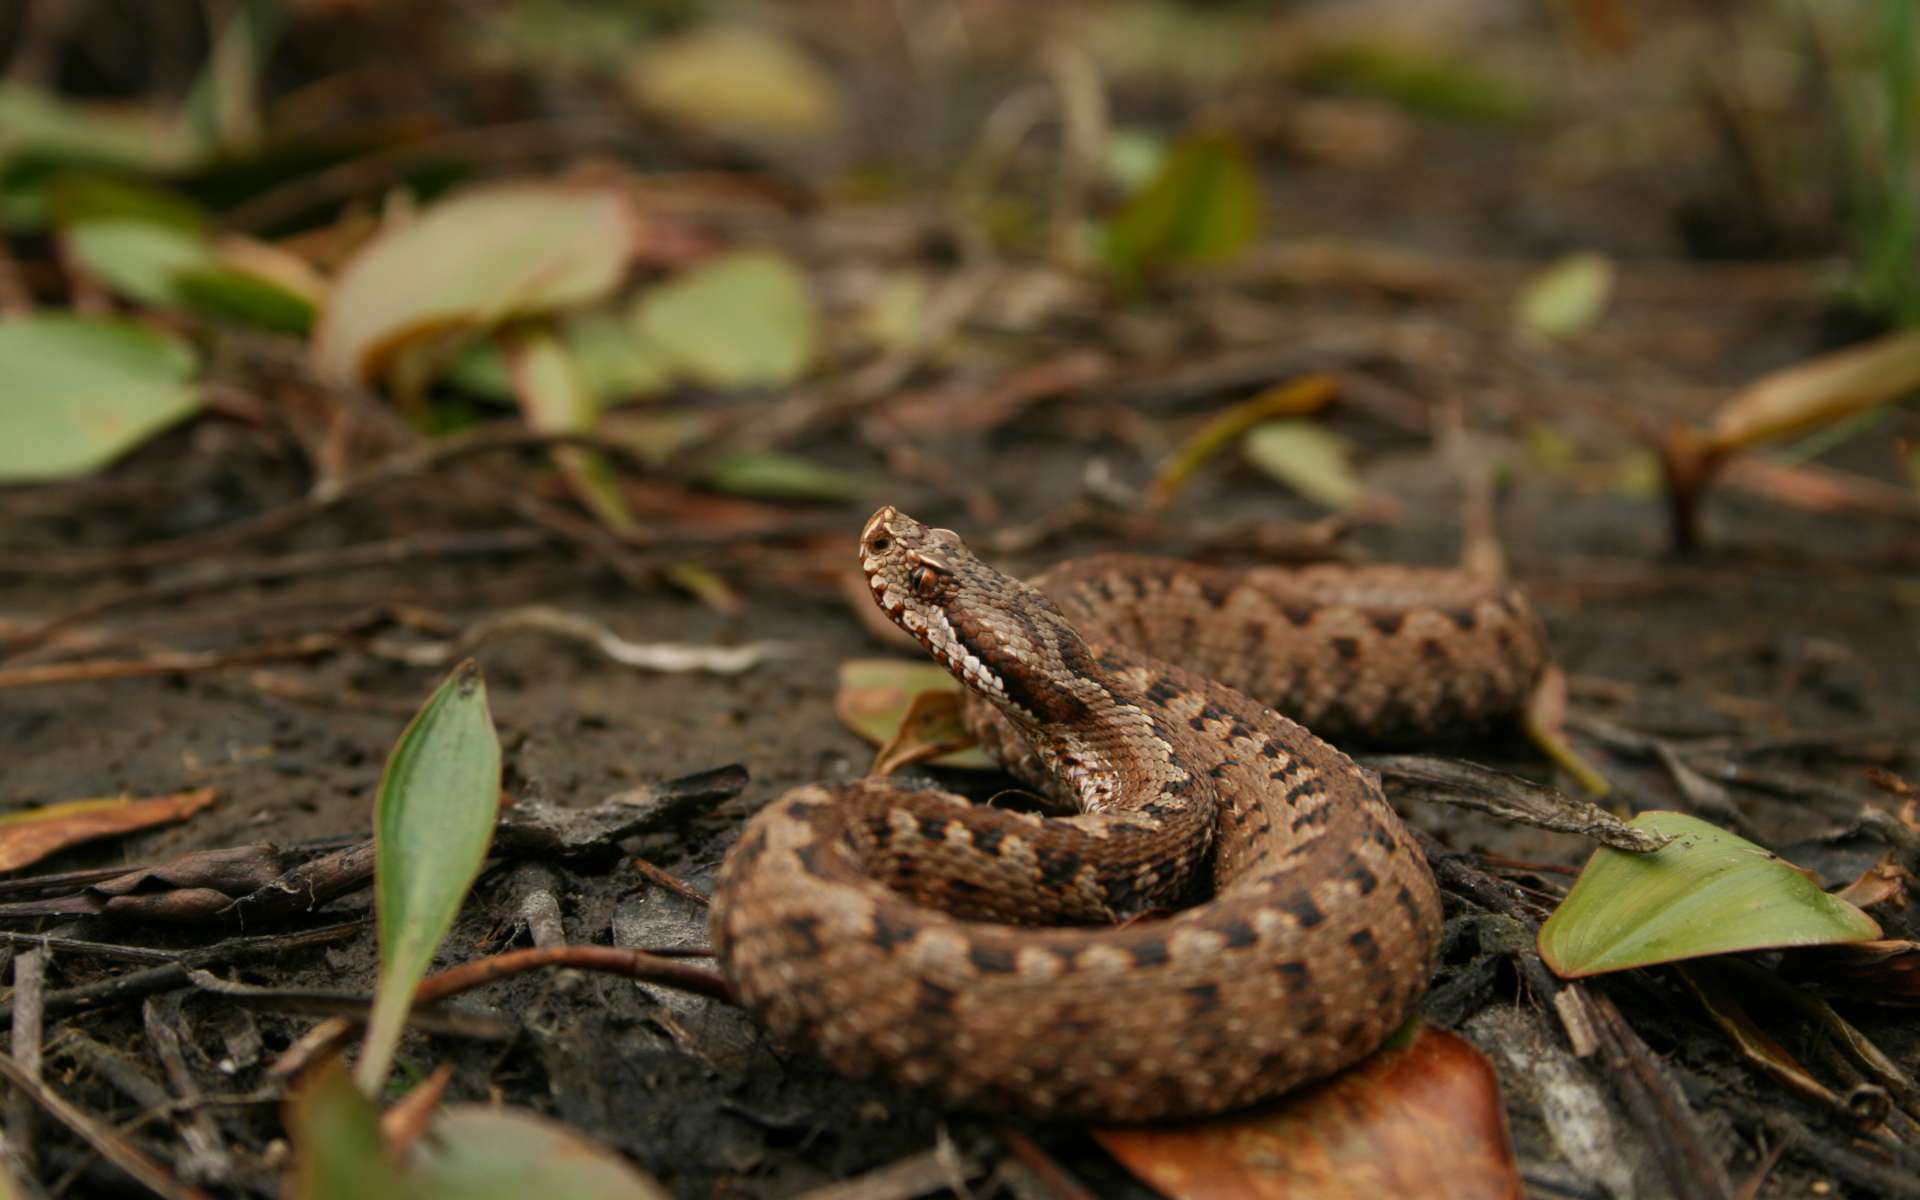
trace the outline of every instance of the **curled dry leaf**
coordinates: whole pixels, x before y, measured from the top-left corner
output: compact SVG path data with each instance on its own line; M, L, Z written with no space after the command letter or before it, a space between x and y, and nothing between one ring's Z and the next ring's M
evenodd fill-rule
M895 659L852 659L841 663L834 710L844 725L871 743L899 753L895 746L904 740L911 746L913 734L907 729L916 699L928 692L943 692L957 696L959 686L943 668L931 663L918 663ZM977 747L944 754L930 761L944 767L988 769L995 764ZM912 756L896 765L927 760Z
M146 798L120 797L75 801L0 816L0 871L16 870L70 846L95 839L130 832L165 823L183 820L214 802L215 789L207 788Z
M1180 1127L1094 1129L1094 1138L1132 1172L1173 1200L1347 1200L1369 1200L1384 1196L1443 1196L1453 1200L1516 1200L1524 1194L1493 1069L1481 1053L1458 1035L1423 1025L1406 1046L1387 1048L1330 1080L1267 1107Z

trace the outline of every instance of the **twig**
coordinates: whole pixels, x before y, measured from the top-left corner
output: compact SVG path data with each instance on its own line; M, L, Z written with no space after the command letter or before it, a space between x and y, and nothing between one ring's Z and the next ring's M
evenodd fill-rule
M335 942L359 933L364 927L364 921L358 920L295 933L231 938L204 948L182 952L172 962L117 977L46 993L45 1012L56 1014L135 999L188 984L188 969L229 963L262 956L279 956L295 950ZM10 1025L15 1017L13 1001L0 1002L0 1026Z
M37 1080L40 1076L42 1063L45 974L48 952L42 947L18 954L14 964L14 1004L18 1017L12 1030L11 1047L14 1058L22 1070ZM5 1128L16 1145L24 1167L31 1171L36 1165L36 1137L34 1114L29 1096L17 1090L8 1099Z
M438 1000L527 971L554 966L616 974L733 1003L731 988L720 972L625 948L586 945L523 949L468 962L426 978L415 995L417 1005Z
M241 584L285 579L314 574L336 574L368 567L402 564L412 560L507 554L538 549L549 542L548 536L535 530L509 529L485 531L419 534L324 551L304 552L250 562L224 562L208 572L125 590L92 602L71 607L39 625L27 627L7 641L9 654L40 644L56 633L118 609L161 602Z
M0 1076L27 1095L42 1109L95 1149L99 1154L156 1195L168 1200L212 1200L208 1193L187 1185L175 1177L160 1164L108 1127L97 1122L28 1072L12 1056L0 1055Z
M709 907L712 901L706 894L643 858L634 858L633 867L652 882L702 907Z
M263 662L307 658L344 648L351 640L340 633L324 632L268 641L229 650L188 652L163 650L143 659L101 659L54 663L0 670L0 689L41 686L80 682L186 675Z

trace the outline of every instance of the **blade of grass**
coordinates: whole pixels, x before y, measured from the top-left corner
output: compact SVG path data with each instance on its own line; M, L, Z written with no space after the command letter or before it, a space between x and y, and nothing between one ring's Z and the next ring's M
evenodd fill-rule
M363 1052L354 1076L362 1092L373 1096L386 1078L417 988L486 858L497 816L501 768L499 747L478 665L467 659L439 687L403 733L386 766L375 808L375 889L382 969Z

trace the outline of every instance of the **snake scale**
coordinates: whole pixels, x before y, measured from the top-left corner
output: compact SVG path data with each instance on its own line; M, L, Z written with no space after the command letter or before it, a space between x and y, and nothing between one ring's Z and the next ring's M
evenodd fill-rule
M1004 810L879 779L799 787L754 816L722 865L712 913L715 950L739 1000L775 1035L810 1049L841 1072L925 1090L949 1105L1043 1117L1133 1121L1206 1114L1250 1104L1341 1068L1374 1050L1408 1014L1430 980L1442 918L1426 860L1370 774L1271 705L1330 735L1404 739L1482 725L1518 709L1547 660L1542 628L1517 592L1451 571L1386 566L1227 570L1168 560L1108 556L1064 563L1027 585L982 564L951 531L929 528L888 506L871 518L860 539L860 562L879 606L968 687L970 723L1005 765L1071 815Z

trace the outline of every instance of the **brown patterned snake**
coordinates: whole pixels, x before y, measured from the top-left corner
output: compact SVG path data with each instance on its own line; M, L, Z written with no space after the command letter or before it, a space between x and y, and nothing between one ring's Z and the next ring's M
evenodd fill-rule
M1107 557L1060 565L1028 587L980 563L950 530L930 529L888 507L873 516L861 537L861 563L881 608L983 700L973 721L1011 770L1077 812L1063 817L1008 811L879 779L798 788L757 814L723 864L714 901L715 948L740 1000L775 1034L812 1049L841 1071L929 1090L949 1104L1054 1117L1136 1120L1203 1114L1245 1105L1338 1069L1371 1052L1406 1016L1430 978L1441 920L1438 894L1422 854L1367 771L1249 694L1288 709L1317 728L1389 737L1478 724L1516 710L1545 662L1542 632L1518 594L1453 572L1394 567L1219 570L1166 560ZM1165 919L1137 919L1180 904L1193 905Z

